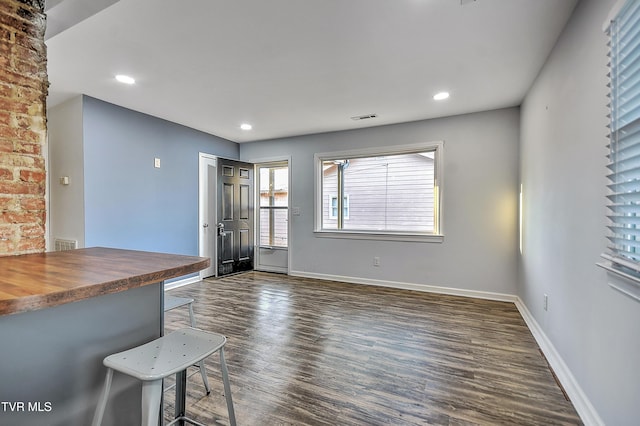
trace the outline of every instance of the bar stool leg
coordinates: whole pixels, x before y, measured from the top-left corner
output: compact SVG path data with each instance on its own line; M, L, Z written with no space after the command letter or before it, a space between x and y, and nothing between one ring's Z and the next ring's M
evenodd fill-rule
M157 426L159 423L160 405L162 394L162 380L156 380L152 381L142 381L142 420L141 425L146 426Z
M176 384L174 411L175 413L174 419L178 419L178 426L185 426L184 418L186 414L186 396L187 374L186 370L183 370L176 373L175 378Z
M202 379L205 387L206 393L208 396L211 392L204 364L204 360L202 361L201 361L197 364L199 368Z
M189 306L190 323L192 328L197 328L193 309L193 303L189 303L188 308Z
M197 364L198 365L205 389L207 395L209 395L211 391L210 388L204 364L204 360L203 360ZM191 327L196 328L196 322L193 309L193 303L189 303L188 308L189 306L189 311L190 321Z
M104 413L108 399L109 394L112 381L113 374L113 370L111 368L107 368L105 382L94 416L92 423L92 426L100 426L102 423Z
M225 396L228 410L230 426L236 426L236 421L232 398L227 368L224 355L224 349L222 346L219 351L220 357L220 362L223 381L224 387Z

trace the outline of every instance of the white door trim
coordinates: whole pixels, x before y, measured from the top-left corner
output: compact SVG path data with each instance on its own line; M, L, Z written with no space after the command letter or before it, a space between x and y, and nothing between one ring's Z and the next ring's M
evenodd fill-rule
M204 257L210 257L211 261L210 267L199 272L200 280L207 276L217 276L217 247L216 240L214 237L212 245L207 237L212 232L216 232L216 220L210 221L211 213L215 219L216 212L217 174L214 177L216 183L213 188L209 188L209 183L207 169L210 166L217 167L217 157L210 154L200 152L199 155L198 213L198 248L199 256ZM207 206L212 206L213 212L208 211ZM214 271L212 275L210 271Z
M257 268L260 263L259 224L259 213L254 214L255 222L254 230L256 229L255 235L254 264L256 270L261 270L271 272L276 272L290 274L291 268L292 238L292 208L291 204L292 198L292 189L291 156L272 157L246 160L242 160L254 164L254 174L256 183L255 200L255 204L256 213L259 209L260 204L260 195L258 170L259 166L274 163L287 163L288 171L288 207L287 228L288 236L287 259L287 266L286 270L267 268L263 267Z

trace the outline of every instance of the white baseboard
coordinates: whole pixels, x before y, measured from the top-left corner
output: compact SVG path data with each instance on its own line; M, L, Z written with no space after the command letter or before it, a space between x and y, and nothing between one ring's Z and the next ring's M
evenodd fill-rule
M516 296L507 294L490 292L460 289L421 284L401 282L354 277L341 276L300 271L290 271L289 275L301 277L343 282L401 289L443 294L460 296L500 301L515 302Z
M165 291L173 289L198 282L200 283L201 279L198 274L197 276L190 277L180 280L174 281L169 283L165 283L164 288Z
M516 297L515 304L517 308L545 356L558 379L562 385L580 417L586 426L604 426L604 423L571 372L569 368L528 309L520 297Z
M467 297L510 302L514 303L524 320L561 384L567 393L578 414L586 426L604 426L604 423L558 352L534 318L521 299L515 295L452 288L420 284L381 280L341 276L300 271L290 271L290 275L300 277L378 286Z

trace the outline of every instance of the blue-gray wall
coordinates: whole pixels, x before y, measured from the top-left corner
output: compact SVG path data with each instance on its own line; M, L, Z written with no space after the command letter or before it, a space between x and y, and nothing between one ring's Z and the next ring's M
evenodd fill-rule
M203 152L233 159L239 158L239 147L236 143L167 121L110 104L84 95L83 100L83 114L85 247L102 246L192 255L198 255L198 153ZM154 168L154 161L156 157L161 159L161 168Z
M291 207L299 209L300 214L292 217L289 244L291 254L290 273L300 275L420 289L446 288L489 297L500 297L516 293L517 265L518 170L519 108L508 108L498 110L423 121L241 144L241 160L253 162L272 157L291 158ZM314 232L314 153L383 147L443 141L442 224L443 242L408 242L318 237ZM379 257L380 266L373 266L373 257Z

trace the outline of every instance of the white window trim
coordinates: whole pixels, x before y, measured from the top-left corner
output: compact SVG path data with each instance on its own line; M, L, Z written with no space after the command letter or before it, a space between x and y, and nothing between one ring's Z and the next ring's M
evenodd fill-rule
M627 0L618 0L614 5L610 11L604 23L603 22L603 26L602 30L606 33L608 31L611 24L622 9L625 4Z
M595 264L607 271L607 279L608 283L611 288L620 292L639 302L640 302L640 263L617 255L616 251L608 249L606 252L601 254L603 261ZM610 11L608 16L603 25L603 31L608 34L608 38L611 39L609 32L612 24L628 1L626 0L619 0ZM610 94L616 89L611 83ZM613 126L612 118L610 121L611 130L614 131ZM610 138L610 146L615 142ZM612 97L611 102L616 101ZM611 69L609 73L614 73ZM611 47L609 46L609 52Z
M314 233L315 237L350 239L397 241L442 243L444 239L442 211L443 177L443 162L444 141L381 147L374 147L351 150L318 153L314 154ZM434 150L435 169L434 178L435 204L434 208L435 212L434 225L435 229L434 233L420 232L396 232L378 231L328 230L322 229L322 161L343 157L345 158L366 157L405 154Z
M355 231L351 230L347 231L321 230L317 230L313 232L315 237L325 238L346 239L368 240L389 241L415 242L436 243L442 243L444 240L444 235L440 234L386 232L364 231Z

